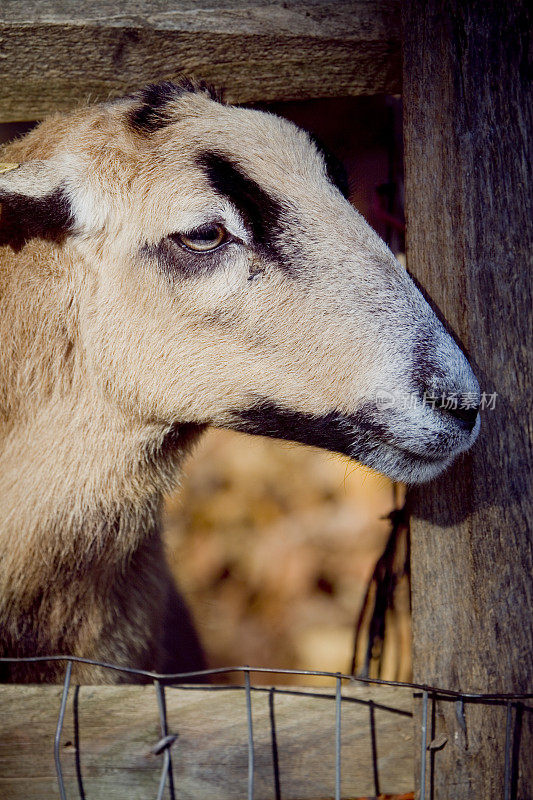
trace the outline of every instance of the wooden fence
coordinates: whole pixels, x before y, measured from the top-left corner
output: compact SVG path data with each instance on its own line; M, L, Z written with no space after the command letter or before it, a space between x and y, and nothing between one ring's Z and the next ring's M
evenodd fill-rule
M70 690L60 746L61 765L68 799L78 797L78 769L86 797L110 800L143 800L156 799L163 758L151 752L161 736L156 694L153 686L85 686ZM256 687L251 689L254 750L254 800L308 800L334 797L336 706L334 689ZM167 688L165 692L169 733L179 734L171 749L176 797L185 800L241 800L247 796L248 736L245 692L239 687L203 687ZM342 797L374 796L377 791L401 794L413 789L414 732L412 722L413 691L406 688L349 686L342 689L341 742L341 775ZM60 686L7 686L0 688L2 731L0 738L0 796L6 800L51 800L59 797L53 747L62 691Z

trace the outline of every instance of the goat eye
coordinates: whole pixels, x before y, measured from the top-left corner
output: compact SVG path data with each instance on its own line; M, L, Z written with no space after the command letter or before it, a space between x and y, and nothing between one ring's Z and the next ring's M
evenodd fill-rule
M228 237L227 232L223 226L214 222L213 224L207 224L185 234L182 233L174 235L182 245L188 249L195 252L208 252L214 250L226 241Z

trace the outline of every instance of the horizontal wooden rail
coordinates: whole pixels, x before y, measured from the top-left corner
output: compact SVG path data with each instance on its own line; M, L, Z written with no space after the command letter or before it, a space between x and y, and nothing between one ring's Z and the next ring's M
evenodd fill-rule
M224 88L230 102L251 102L398 92L401 84L400 0L340 0L336 3L307 0L301 2L269 3L264 0L226 0L209 5L199 0L177 3L126 0L118 4L103 0L86 4L59 4L42 0L21 0L4 4L0 10L0 122L39 119L51 111L67 110L89 100L99 100L126 93L152 82L189 74Z
M77 797L76 755L87 798L155 800L163 758L150 752L161 737L155 688L151 686L86 686L70 690L60 749L62 770L68 797ZM277 751L281 796L286 800L304 800L333 797L335 785L335 690L330 688L260 687L251 688L254 746L254 800L275 800L275 788L273 751ZM166 688L169 733L179 734L172 748L176 796L183 800L242 800L247 796L248 740L245 692L239 687ZM412 721L413 691L401 688L352 686L342 689L341 742L342 797L357 797L375 794L377 774L380 792L397 794L413 788L413 754L415 746ZM0 797L12 800L50 800L58 796L52 744L63 690L55 686L9 686L0 687Z

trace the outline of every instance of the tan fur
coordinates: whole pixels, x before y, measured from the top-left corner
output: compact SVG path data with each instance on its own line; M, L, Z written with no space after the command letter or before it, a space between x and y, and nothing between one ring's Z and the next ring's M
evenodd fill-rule
M19 655L64 652L157 670L169 665L161 640L164 606L171 587L161 551L157 520L162 493L173 486L185 454L206 423L231 426L231 410L245 408L256 395L307 415L352 414L379 386L395 385L407 396L407 362L413 330L437 322L389 250L325 178L323 161L303 132L276 116L220 105L199 92L184 94L169 108L175 122L148 135L131 128L127 115L139 100L128 99L50 118L3 153L2 158L22 163L20 170L1 176L0 187L39 197L66 183L75 218L75 229L60 245L33 238L18 252L1 247L0 414L0 556L0 622L5 653ZM231 154L255 181L291 208L297 221L287 235L299 243L301 277L290 277L266 255L249 247L228 246L221 268L214 273L164 278L143 254L141 247L219 216L246 237L234 208L214 192L193 161L205 149ZM56 680L54 666L12 670L10 678ZM115 680L115 675L80 666L75 677L82 681ZM454 440L442 454L443 466L466 445ZM421 424L406 418L414 430Z

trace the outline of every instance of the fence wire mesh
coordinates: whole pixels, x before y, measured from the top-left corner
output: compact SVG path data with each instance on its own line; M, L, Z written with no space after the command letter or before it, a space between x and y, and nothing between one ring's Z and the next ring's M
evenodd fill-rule
M150 752L163 757L156 800L162 800L167 789L170 800L177 799L172 760L172 748L179 739L179 734L169 732L166 703L166 690L176 683L193 683L197 680L234 673L243 673L243 686L235 686L202 684L201 691L215 691L225 689L243 690L245 695L248 761L247 800L255 800L254 775L255 771L252 691L269 691L266 686L252 687L251 677L254 673L329 678L335 682L335 694L330 696L335 699L335 758L334 799L341 800L341 779L342 775L341 746L343 683L354 683L412 689L415 698L421 698L419 798L424 800L427 796L428 753L430 749L428 720L434 716L434 707L437 700L447 700L455 702L458 716L464 715L464 702L501 706L505 717L504 774L502 792L503 800L512 800L515 796L515 780L513 759L514 719L520 715L524 702L533 699L533 693L481 693L463 692L410 682L391 681L318 670L275 669L264 667L236 666L169 674L163 674L74 656L53 655L19 658L0 657L0 663L65 662L65 674L54 740L54 758L60 799L68 800L61 763L60 747L68 698L71 687L72 668L74 663L88 664L152 682L156 695L161 736ZM77 788L81 800L87 800L82 775L79 748L79 730L76 697L79 687L75 686L74 710ZM275 729L272 725L273 783L275 800L282 800ZM372 738L375 797L380 794L375 742ZM272 693L269 698L272 719Z

